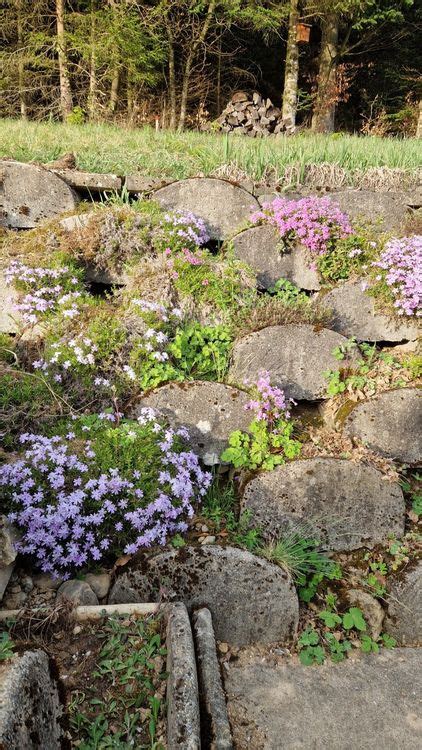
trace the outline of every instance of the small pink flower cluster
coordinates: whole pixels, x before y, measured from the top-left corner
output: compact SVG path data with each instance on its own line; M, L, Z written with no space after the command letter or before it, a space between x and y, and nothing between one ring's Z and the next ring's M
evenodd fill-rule
M270 426L275 424L280 419L290 419L289 404L294 403L293 399L287 399L284 393L280 388L271 385L270 378L270 373L267 371L260 371L259 378L256 384L256 398L246 404L245 409L255 411L257 420L262 420L268 423Z
M276 227L282 238L287 242L294 240L301 242L313 255L323 255L328 251L331 243L352 234L352 229L348 217L328 198L320 198L311 196L298 200L291 200L281 197L263 205L263 209L252 214L251 219L253 223L267 222Z
M376 279L379 283L384 281L390 289L395 298L394 305L399 315L415 315L419 318L422 314L422 234L399 239L394 238L387 242L379 260L372 265L381 270Z

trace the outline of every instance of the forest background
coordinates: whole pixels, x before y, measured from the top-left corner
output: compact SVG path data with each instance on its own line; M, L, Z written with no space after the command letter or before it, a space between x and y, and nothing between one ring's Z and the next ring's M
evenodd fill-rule
M0 116L39 120L56 119L74 123L111 121L135 127L149 124L161 129L218 129L215 121L235 90L258 91L281 108L285 123L316 132L344 131L377 135L421 136L422 5L416 0L293 0L289 2L266 0L51 0L5 0L0 19L2 46L0 57Z

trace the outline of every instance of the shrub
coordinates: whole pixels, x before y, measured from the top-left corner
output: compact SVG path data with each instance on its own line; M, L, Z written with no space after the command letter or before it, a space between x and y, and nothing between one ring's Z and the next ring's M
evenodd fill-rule
M143 409L138 421L119 421L120 415L106 414L76 420L66 436L45 437L34 434L22 434L21 443L27 447L23 458L0 467L0 484L10 519L23 533L17 547L21 553L34 556L43 571L66 577L78 568L99 563L104 557L122 553L131 554L144 547L166 543L171 534L186 531L187 521L194 513L194 502L203 496L211 480L210 475L202 471L195 453L185 450L184 442L188 434L184 428L173 431L157 420L151 410Z
M310 252L311 256L318 256L327 253L336 241L345 237L353 232L348 218L339 207L328 198L307 197L296 201L280 197L263 205L263 209L252 214L251 219L253 223L266 222L276 227L285 243L296 241L301 242Z

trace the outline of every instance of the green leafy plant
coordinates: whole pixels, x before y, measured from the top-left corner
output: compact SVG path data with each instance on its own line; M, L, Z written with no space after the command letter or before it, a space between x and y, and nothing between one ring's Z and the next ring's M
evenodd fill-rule
M299 289L299 287L286 279L280 278L268 291L285 304L290 306L310 305L310 300L306 293Z
M332 560L325 570L314 573L309 577L304 585L298 587L298 592L300 600L306 602L310 602L315 596L321 583L325 580L341 580L343 576L343 572L341 566Z
M320 642L320 637L317 631L312 628L308 628L299 636L298 643L299 659L302 664L306 666L310 666L316 664L323 664L325 660L325 652Z
M3 631L0 635L0 662L10 659L14 654L14 644L10 636L8 631Z
M292 438L294 427L293 423L279 420L276 433L269 429L267 423L262 420L254 420L249 424L248 433L238 430L232 433L229 438L229 447L222 453L221 458L222 462L230 463L236 468L258 469L271 470L277 466L285 463L286 459L294 459L299 455L301 448L300 442Z
M372 396L379 390L385 390L391 388L403 387L412 380L412 373L406 366L405 361L384 352L379 352L375 346L363 343L358 344L353 337L345 344L335 348L333 354L337 360L342 361L350 354L361 355L361 359L356 359L349 365L343 369L323 372L324 376L328 381L327 392L328 396L336 396L347 392L360 398L366 398Z
M175 336L168 349L173 358L178 369L187 377L210 380L222 380L227 371L232 341L229 328L223 325L206 326L193 322L177 330Z
M342 617L342 624L345 629L349 630L353 628L359 631L363 631L366 630L366 624L363 615L362 611L357 607L351 607Z

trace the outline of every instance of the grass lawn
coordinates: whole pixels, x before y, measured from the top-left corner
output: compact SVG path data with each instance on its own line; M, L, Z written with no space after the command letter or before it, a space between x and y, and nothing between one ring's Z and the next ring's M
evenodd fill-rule
M113 125L66 125L50 122L25 122L18 120L0 119L0 155L23 161L50 162L68 152L75 152L79 169L98 172L113 172L121 175L137 172L153 177L182 178L199 174L209 175L226 164L232 171L237 168L253 179L260 179L270 169L277 178L290 174L299 183L307 165L333 164L345 170L348 183L357 182L357 172L383 167L398 168L411 172L422 166L421 142L415 139L398 139L337 134L328 136L305 133L292 137L282 137L260 140L194 132L175 133L160 131L156 133L152 128L128 129Z

